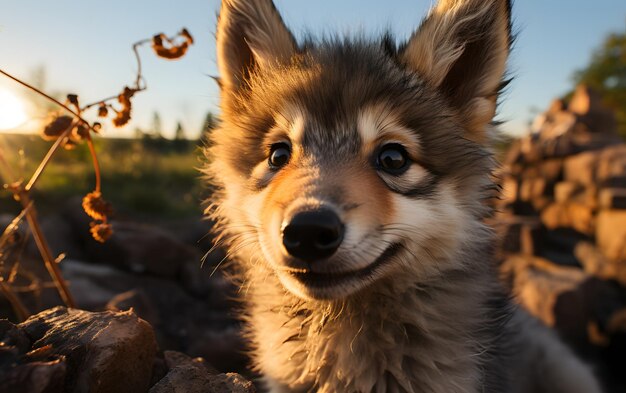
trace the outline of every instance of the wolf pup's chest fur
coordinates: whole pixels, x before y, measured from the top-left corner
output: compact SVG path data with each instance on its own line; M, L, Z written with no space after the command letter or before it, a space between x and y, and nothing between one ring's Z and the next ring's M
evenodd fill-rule
M511 43L511 7L508 0L441 0L407 42L398 46L393 38L335 38L297 43L270 0L223 0L216 32L221 93L221 124L211 132L206 171L213 185L211 213L221 240L226 245L241 286L254 364L270 392L599 392L595 378L555 338L520 312L514 312L498 285L491 261L492 233L483 220L491 213L486 200L495 195L491 175L495 164L487 146Z

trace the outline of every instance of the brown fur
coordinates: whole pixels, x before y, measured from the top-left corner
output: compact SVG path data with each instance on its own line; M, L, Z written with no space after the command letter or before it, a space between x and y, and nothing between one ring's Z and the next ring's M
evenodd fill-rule
M491 175L495 163L486 144L511 41L509 1L503 0L442 0L407 43L398 47L392 39L334 38L297 45L270 0L223 0L218 29L218 59L222 82L222 122L209 138L207 174L215 189L208 212L216 219L221 242L228 247L241 287L255 366L271 392L578 392L600 392L591 374L564 346L513 308L496 281L490 254L494 236L483 220L491 212L485 200L495 195ZM297 212L321 208L333 210L345 225L345 238L334 255L313 264L288 256L281 242L281 230ZM384 172L375 159L382 146L402 144L411 163L403 174ZM289 146L291 153L288 163L279 169L267 165L272 145L279 143ZM553 378L535 387L526 386L518 381L536 380L538 371ZM534 333L520 334L521 326L528 326ZM557 361L552 352L568 360Z

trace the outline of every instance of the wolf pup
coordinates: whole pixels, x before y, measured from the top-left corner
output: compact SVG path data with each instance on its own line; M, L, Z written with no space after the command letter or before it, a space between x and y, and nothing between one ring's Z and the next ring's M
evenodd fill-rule
M485 201L493 195L492 171L495 164L487 146L511 43L511 5L509 0L441 0L406 43L400 46L388 35L374 41L362 37L332 38L297 43L270 0L222 0L216 36L221 93L221 124L209 135L207 174L215 189L209 210L240 278L254 364L269 392L427 392L442 393L515 392L592 393L601 391L590 371L546 330L512 307L498 285L492 258L493 233L483 222L491 210Z

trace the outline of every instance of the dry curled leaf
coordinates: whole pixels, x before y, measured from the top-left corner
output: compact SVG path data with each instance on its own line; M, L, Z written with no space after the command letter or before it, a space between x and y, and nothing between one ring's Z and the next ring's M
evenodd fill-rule
M152 43L152 47L156 54L160 57L168 59L177 59L185 55L189 45L193 44L193 38L189 32L185 28L178 34L186 40L179 45L174 45L163 33L153 36ZM170 45L169 47L165 45L165 40Z
M78 96L79 95L73 94L68 94L67 97L68 102L78 108L79 107Z
M72 117L65 115L60 116L56 116L47 124L42 133L42 138L46 140L55 140L59 137L72 126L73 121Z
M98 110L98 116L101 117L106 117L108 114L108 110L107 106L103 103L99 105Z
M131 110L132 108L131 99L137 90L125 87L122 93L118 97L118 101L122 106L121 110L117 112L116 116L113 120L113 124L117 127L120 127L128 123L131 117Z
M186 40L190 45L194 43L194 40L192 36L188 31L186 28L183 28L180 33L180 35L186 39Z
M89 134L89 128L85 125L82 123L78 123L72 130L72 132L70 137L72 141L77 143L82 141L88 138Z
M92 219L104 221L106 218L112 214L112 208L111 204L103 199L100 192L95 191L88 194L83 198L82 205L84 210Z
M94 239L99 242L103 243L110 238L113 233L111 224L105 222L99 223L94 221L89 225L91 226L90 231Z

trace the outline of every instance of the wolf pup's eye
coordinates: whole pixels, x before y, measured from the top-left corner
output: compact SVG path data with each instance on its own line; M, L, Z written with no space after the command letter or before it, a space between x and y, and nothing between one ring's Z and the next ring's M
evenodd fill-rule
M406 150L400 144L389 144L382 147L377 156L377 166L381 169L391 174L397 175L401 174L407 170L410 164Z
M273 169L277 169L287 164L291 156L291 151L289 147L286 143L276 143L271 146L269 159L268 160L269 166Z

